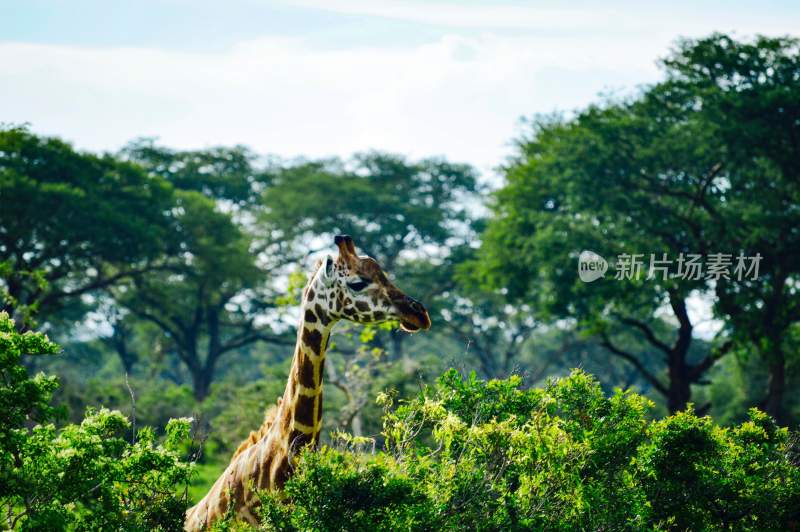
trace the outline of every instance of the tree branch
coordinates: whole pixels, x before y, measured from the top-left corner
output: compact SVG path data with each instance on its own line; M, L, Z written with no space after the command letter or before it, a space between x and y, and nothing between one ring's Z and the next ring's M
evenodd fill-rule
M689 377L692 382L696 382L700 379L702 375L731 350L733 346L733 340L728 340L715 352L712 353L707 356L699 363L689 368Z
M265 335L259 331L255 331L251 334L247 335L240 335L240 337L232 339L220 346L220 354L233 350L258 341L284 346L290 346L294 344L294 340L287 339L282 336L275 336Z
M163 266L146 266L141 268L122 271L115 274L109 277L104 277L100 275L93 281L79 288L72 290L63 290L51 292L40 301L42 305L50 304L62 298L73 297L79 296L92 291L108 287L127 277L132 277L152 271L165 268Z
M653 330L644 322L629 317L617 316L618 320L627 325L632 326L640 330L651 344L667 354L670 354L672 350L668 345L660 341L656 336Z
M176 330L165 321L158 317L148 312L136 309L130 309L134 314L155 324L174 339L179 345L184 345L188 339L182 337Z
M624 351L613 344L606 333L601 333L601 345L616 355L632 364L642 375L649 382L662 394L666 396L668 395L668 389L658 380L656 376L651 373L633 354Z
M678 337L671 351L675 356L679 355L684 356L688 351L692 338L693 326L687 311L685 299L678 295L677 291L673 290L669 290L669 295L670 305L679 322L679 326Z

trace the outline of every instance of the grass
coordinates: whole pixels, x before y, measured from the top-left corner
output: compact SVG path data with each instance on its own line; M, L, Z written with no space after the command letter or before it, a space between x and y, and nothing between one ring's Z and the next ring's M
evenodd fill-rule
M195 465L195 473L189 486L188 492L191 503L195 504L205 496L208 491L227 466L229 462L214 462L210 463L201 463Z

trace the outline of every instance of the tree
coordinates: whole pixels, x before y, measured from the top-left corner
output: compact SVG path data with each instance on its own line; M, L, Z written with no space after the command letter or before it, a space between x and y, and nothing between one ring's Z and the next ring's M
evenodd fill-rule
M476 271L489 287L506 289L516 301L527 301L543 319L573 319L584 332L596 335L609 352L630 362L666 399L671 413L687 408L692 385L703 382L704 376L724 350L716 351L697 361L690 357L694 326L689 316L687 300L691 295L708 291L708 280L658 275L649 278L646 263L642 274L619 280L609 276L589 284L581 281L577 273L577 260L582 250L590 250L610 259L625 254L662 259L664 255L675 259L685 253L706 253L712 249L712 237L705 229L712 216L696 206L720 191L718 154L702 142L711 133L686 116L644 97L634 101L591 107L569 121L556 117L541 117L532 124L531 135L519 141L517 158L504 169L506 184L497 192L493 206L495 217L489 221ZM613 339L623 330L634 331L652 347L646 355L662 357L667 371L667 382L651 371L638 353L628 351ZM660 315L666 308L671 312L672 332L664 335Z
M191 151L178 151L159 146L151 139L141 139L128 145L120 155L145 169L151 176L166 180L177 189L175 205L171 212L175 222L175 231L171 237L177 244L177 253L168 258L169 269L155 274L134 278L125 288L114 291L114 296L131 315L154 324L164 333L167 347L188 370L196 398L201 400L207 396L221 357L259 341L285 343L278 335L271 334L259 315L271 306L270 278L282 264L281 256L265 254L252 237L251 210L263 184L263 174L254 165L255 156L243 147L222 147ZM130 355L124 342L125 330L115 331L109 340L120 355ZM123 328L126 324L124 317L117 322Z
M139 165L151 175L160 177L170 182L178 189L199 192L210 198L229 201L237 205L243 205L256 198L260 187L261 173L255 170L253 164L255 157L249 150L242 146L228 147L215 147L203 150L191 150L185 151L173 150L156 144L154 139L144 138L133 141L122 150L121 156Z
M442 247L453 237L459 223L466 223L470 218L468 202L478 188L474 171L468 166L448 163L442 160L430 159L412 163L399 156L374 152L355 156L348 164L338 160L311 162L274 168L267 171L269 184L263 196L264 211L260 220L277 232L276 238L291 242L299 238L330 235L340 233L358 235L359 245L387 269L393 271L402 251L409 249L424 253L423 246Z
M714 219L714 238L730 250L763 257L757 279L722 279L716 284L717 313L724 320L734 342L741 351L755 350L767 366L769 373L766 393L760 405L781 422L787 421L784 409L787 357L797 353L789 344L790 329L800 322L800 231L800 64L800 43L797 39L757 37L751 41L737 41L725 35L715 34L707 38L682 41L673 55L664 62L669 76L659 99L669 105L688 107L712 130L722 156L720 161L726 183L717 203L697 204Z
M4 207L0 211L0 270L3 308L20 318L17 325L23 327L25 319L35 313L46 319L65 307L65 301L70 300L69 311L78 318L83 311L79 297L111 286L132 275L150 270L156 266L169 241L170 222L167 214L172 202L172 187L165 180L145 174L137 165L121 162L109 155L97 156L77 152L68 144L55 138L40 138L21 126L0 129L0 195Z
M181 253L169 260L169 270L135 278L112 291L114 299L130 313L159 327L176 355L185 366L191 376L195 397L200 401L207 396L221 357L228 353L259 341L290 343L269 331L255 320L272 303L265 283L266 272L261 268L251 250L251 240L227 213L220 212L214 201L196 192L178 192L176 208L176 235L179 239Z

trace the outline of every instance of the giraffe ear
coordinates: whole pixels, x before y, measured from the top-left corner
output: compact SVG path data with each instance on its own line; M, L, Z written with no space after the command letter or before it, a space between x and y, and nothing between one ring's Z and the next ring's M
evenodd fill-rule
M322 273L325 278L330 278L333 274L334 262L333 258L329 255L325 256L324 264L322 269Z

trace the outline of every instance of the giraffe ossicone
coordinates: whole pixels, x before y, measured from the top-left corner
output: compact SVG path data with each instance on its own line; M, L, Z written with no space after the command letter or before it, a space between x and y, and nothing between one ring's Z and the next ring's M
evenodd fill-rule
M321 429L323 369L329 337L336 323L343 320L366 324L397 320L404 331L413 332L430 329L431 323L428 313L422 304L400 291L390 280L373 258L357 255L353 239L347 235L339 235L333 240L339 251L336 259L330 256L319 262L304 289L293 361L284 394L266 414L264 423L243 442L234 454L229 465L202 500L186 512L185 531L205 530L232 508L238 518L257 525L254 509L259 503L254 490L280 489L291 474L293 458L298 449L306 445L317 446Z

